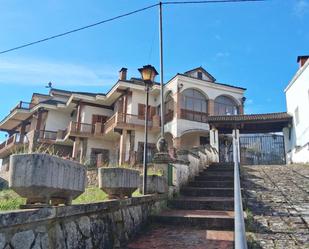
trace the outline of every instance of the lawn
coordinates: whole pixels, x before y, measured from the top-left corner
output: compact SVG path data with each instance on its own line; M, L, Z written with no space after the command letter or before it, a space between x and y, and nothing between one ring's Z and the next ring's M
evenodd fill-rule
M0 191L0 211L14 210L19 209L20 204L25 204L26 199L22 198L13 191L14 190L6 189L8 190L4 190ZM107 199L107 194L105 193L97 187L88 187L90 188L86 188L85 192L77 198L78 199L73 200L73 204L91 203L95 202L99 202ZM140 194L137 189L133 194L133 196L140 196Z

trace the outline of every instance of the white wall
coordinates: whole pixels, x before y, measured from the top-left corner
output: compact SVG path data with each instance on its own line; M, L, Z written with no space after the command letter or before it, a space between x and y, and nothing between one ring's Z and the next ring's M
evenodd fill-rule
M66 129L69 125L70 121L74 120L74 119L70 117L70 113L62 112L59 110L49 110L48 113L47 117L46 122L45 130L54 131L62 130Z
M134 147L134 151L137 151L138 149L138 142L144 142L144 132L140 131L135 131L135 136ZM159 133L155 133L149 132L148 135L148 143L154 143L156 144L158 137Z
M132 97L128 102L128 113L130 114L137 115L138 113L138 104L145 104L146 95L146 91L134 90L132 92ZM150 94L149 97L149 105L157 107L158 106L160 102L160 98L159 96L157 97L152 94Z
M285 138L287 142L287 153L290 153L289 157L292 162L309 162L309 152L308 148L309 138L309 61L303 66L297 74L299 75L294 82L289 85L285 91L286 96L287 108L287 112L293 116L293 126L291 132L291 138L289 141L288 132L284 133L287 135ZM299 119L298 125L296 121L295 111L298 107Z
M91 124L92 122L92 115L98 115L109 116L109 117L113 115L113 110L105 109L101 107L96 107L85 105L84 105L81 111L81 121L82 123L86 123Z

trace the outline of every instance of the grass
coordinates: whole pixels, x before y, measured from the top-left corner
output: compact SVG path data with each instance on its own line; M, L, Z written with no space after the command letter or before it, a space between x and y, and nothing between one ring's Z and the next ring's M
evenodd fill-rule
M23 204L25 204L26 199L21 197L12 190L6 189L8 190L4 190L0 191L0 210L3 211L8 210L12 210L19 209L19 206Z
M19 209L19 206L26 203L26 199L21 197L12 190L8 189L0 191L0 211L4 211L13 210ZM77 198L71 203L76 204L90 203L99 202L103 201L107 199L107 194L97 187L88 187L90 188L86 188L84 193ZM141 195L137 189L133 194L134 198Z

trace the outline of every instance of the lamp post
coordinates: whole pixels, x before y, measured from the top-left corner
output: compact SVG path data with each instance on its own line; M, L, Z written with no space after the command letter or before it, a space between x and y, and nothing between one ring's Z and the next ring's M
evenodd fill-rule
M159 74L158 73L154 67L150 65L146 65L141 68L138 69L144 82L145 86L146 95L145 112L145 131L144 144L143 165L143 195L147 194L147 162L148 146L147 148L148 140L148 113L149 93L150 89L153 85L155 76Z

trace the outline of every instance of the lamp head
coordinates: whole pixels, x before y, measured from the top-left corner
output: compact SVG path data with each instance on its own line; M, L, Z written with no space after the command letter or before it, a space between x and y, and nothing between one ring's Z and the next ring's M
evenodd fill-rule
M152 84L154 82L154 78L158 75L158 73L154 67L150 65L146 65L142 67L137 70L140 72L142 78L146 85L147 84Z

